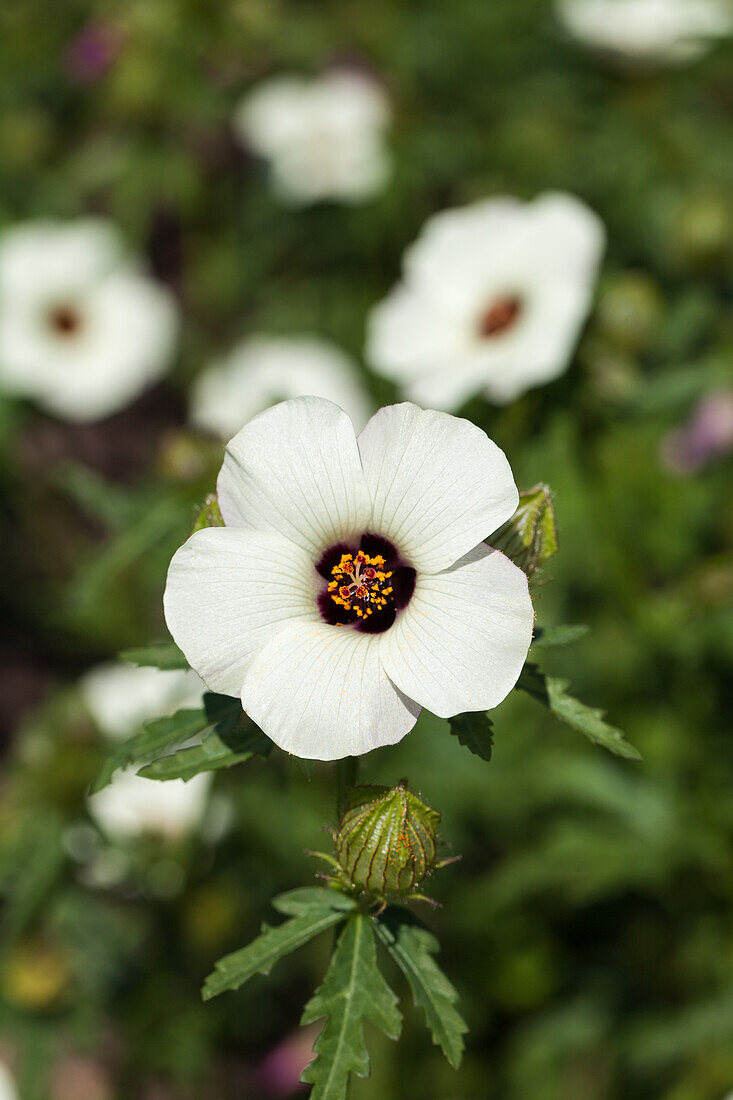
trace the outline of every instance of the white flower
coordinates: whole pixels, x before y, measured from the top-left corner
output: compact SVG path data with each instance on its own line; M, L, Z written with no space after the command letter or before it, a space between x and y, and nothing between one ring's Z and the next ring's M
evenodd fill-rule
M202 825L213 776L211 772L198 774L188 781L178 779L163 782L138 776L133 768L116 772L110 784L87 799L89 813L110 839L122 842L145 835L153 835L172 841L178 840Z
M302 395L315 395L332 401L348 412L356 428L361 428L374 409L360 381L354 364L344 352L326 341L312 337L277 337L255 336L243 342L222 362L206 370L195 380L190 396L190 417L196 426L228 440L252 417L278 401Z
M399 741L412 728L423 705L442 717L495 707L514 686L527 656L534 616L525 575L508 558L481 542L513 514L519 498L505 454L478 428L467 421L407 403L380 409L357 438L344 411L319 397L301 397L284 402L252 419L228 445L218 483L219 503L227 526L198 531L176 553L170 566L164 603L168 629L211 690L241 697L244 710L276 744L300 757L331 760Z
M189 670L162 670L155 668L137 667L121 662L110 662L91 669L80 680L80 689L86 706L99 729L111 739L123 739L131 736L140 729L144 721L171 714L178 709L200 707L205 686L197 674Z
M125 255L116 229L104 221L90 218L71 223L35 222L10 228L0 239L0 385L5 389L34 399L52 413L73 421L95 420L121 409L169 368L178 328L178 313L170 293L135 268Z
M733 27L733 13L729 0L557 0L558 15L568 31L585 44L595 48L607 50L638 62L682 62L701 56L707 49L712 39L730 34Z
M274 185L282 200L296 205L327 199L355 202L366 200L383 189L389 173L389 159L384 142L384 133L390 118L389 104L383 90L374 80L356 71L343 69L331 71L318 78L309 80L293 76L275 77L259 85L242 100L235 115L234 127L244 143L270 162Z
M19 1095L16 1088L15 1083L7 1067L0 1061L0 1100L19 1100Z
M554 379L566 369L589 307L605 238L602 224L596 215L573 196L552 193L525 204L508 197L495 198L437 214L427 221L417 241L405 253L403 281L371 312L367 336L367 358L375 369L399 383L407 396L425 406L454 410L479 391L496 404L507 403L529 388Z

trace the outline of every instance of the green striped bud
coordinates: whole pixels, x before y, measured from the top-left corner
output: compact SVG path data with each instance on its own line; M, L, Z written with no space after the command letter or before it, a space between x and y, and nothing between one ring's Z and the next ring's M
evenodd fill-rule
M558 549L556 524L550 489L545 485L540 484L519 494L519 505L514 515L487 540L491 546L503 552L530 577L549 560Z
M359 786L349 791L348 808L341 820L334 838L336 857L341 873L350 886L383 899L391 895L405 896L413 892L437 866L437 829L442 815L421 801L401 783L397 787Z

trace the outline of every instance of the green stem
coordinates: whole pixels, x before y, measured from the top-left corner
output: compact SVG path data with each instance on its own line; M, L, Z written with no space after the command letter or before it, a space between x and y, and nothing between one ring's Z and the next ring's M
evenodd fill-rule
M339 820L345 812L348 804L347 797L348 789L356 784L359 761L358 757L346 757L336 762L337 789L337 816Z

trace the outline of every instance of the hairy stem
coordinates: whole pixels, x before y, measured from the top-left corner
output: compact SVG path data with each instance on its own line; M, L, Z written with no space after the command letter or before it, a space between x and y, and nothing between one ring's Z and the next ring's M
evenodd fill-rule
M337 788L337 817L339 821L347 807L347 795L348 789L356 784L359 761L358 757L346 757L336 762Z

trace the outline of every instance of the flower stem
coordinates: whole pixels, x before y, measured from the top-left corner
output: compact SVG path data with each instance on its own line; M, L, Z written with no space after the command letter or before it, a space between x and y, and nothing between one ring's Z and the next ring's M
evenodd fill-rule
M347 809L347 796L348 788L355 785L358 771L358 757L346 757L336 762L337 789L337 816L339 820Z

